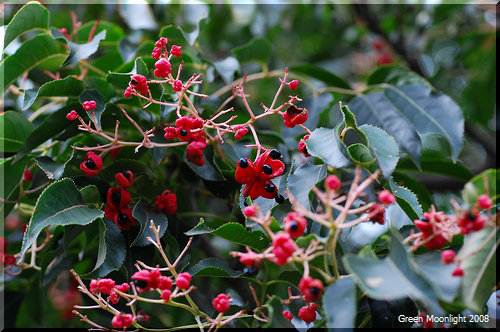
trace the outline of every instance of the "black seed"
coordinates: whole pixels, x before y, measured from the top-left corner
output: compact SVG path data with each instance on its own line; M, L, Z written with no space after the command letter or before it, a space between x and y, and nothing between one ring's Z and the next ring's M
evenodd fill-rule
M430 221L426 218L424 217L420 219L422 220L421 221L425 222L429 222Z
M97 169L97 165L95 163L92 159L88 159L85 164L87 168L92 169Z
M266 164L264 165L263 165L262 169L264 173L268 175L272 174L273 170L272 171L272 167Z
M133 79L131 79L130 83L133 85L137 85L139 83Z
M265 190L268 192L274 192L276 188L274 184L270 183L271 184L267 184L265 187Z
M247 276L251 276L254 275L258 273L258 269L254 267L245 267L243 270L244 274L249 275Z
M144 280L134 280L134 283L137 288L146 288L148 286L148 282Z
M282 204L284 202L284 198L283 195L276 195L275 200L278 204Z
M241 158L239 161L239 166L242 168L246 168L248 167L248 163L246 159L245 158Z
M277 159L281 157L281 152L279 150L275 149L274 149L272 150L271 150L270 154L268 155L270 155L272 159Z
M122 173L127 180L130 180L130 174L127 170L127 172L122 172Z
M245 200L247 199L244 199L243 204L246 208L248 205L247 201Z
M307 149L306 146L303 150L303 152L305 155L309 154Z
M128 220L128 216L125 214L120 214L117 220L118 224L123 226L124 225L126 224Z
M290 223L290 225L289 229L293 232L297 231L298 227L298 223L295 221L294 221Z
M112 197L111 197L113 202L118 205L120 204L121 200L121 192L119 191L117 191L112 193Z
M316 297L317 296L321 293L320 292L319 288L315 287L311 287L310 289L310 293L314 296Z
M183 129L184 130L180 130L179 133L181 136L186 136L187 135L187 131Z
M469 211L468 214L468 219L472 221L475 221L476 220L476 216L473 212Z

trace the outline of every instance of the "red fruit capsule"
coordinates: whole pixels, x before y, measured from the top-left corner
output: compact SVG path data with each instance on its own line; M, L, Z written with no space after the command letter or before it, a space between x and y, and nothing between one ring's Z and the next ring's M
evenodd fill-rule
M97 155L94 152L90 151L86 154L85 160L80 164L80 168L85 175L90 176L94 176L98 174L102 169L102 161L101 157Z
M229 310L230 306L228 295L221 293L222 294L218 294L216 298L213 299L212 304L213 306L218 312L223 313L227 312Z
M484 194L483 194L479 196L478 195L477 201L480 208L481 209L488 209L492 207L493 203L491 199L488 195Z
M292 90L296 90L298 87L299 82L298 80L294 80L288 83L290 89Z
M442 261L443 264L448 264L452 263L455 259L455 255L456 256L454 251L450 249L446 250L445 250L441 253Z
M177 58L179 58L182 54L182 48L181 46L173 45L172 46L170 53Z
M74 110L70 111L72 112L67 113L66 118L71 121L76 120L78 116L78 113Z
M392 193L386 190L383 190L378 194L378 198L379 202L380 202L387 205L394 203L396 199Z
M289 233L292 238L296 238L302 235L307 225L307 222L305 218L298 213L296 212L291 212L285 217L284 222L284 228L285 232Z
M283 310L282 313L283 317L288 320L292 320L293 318L293 316L291 312L286 310Z
M129 171L120 172L115 174L115 178L118 183L122 188L126 188L130 186L132 184L134 176L133 175L132 171L128 170Z
M335 175L330 175L326 177L325 182L325 186L330 189L335 191L339 189L341 186L341 182L339 178Z

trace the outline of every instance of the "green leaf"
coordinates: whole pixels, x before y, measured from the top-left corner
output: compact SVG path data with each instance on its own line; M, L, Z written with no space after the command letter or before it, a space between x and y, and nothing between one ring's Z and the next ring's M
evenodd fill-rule
M187 236L191 236L203 234L212 234L218 236L235 243L249 247L260 252L269 246L270 241L262 231L247 231L244 226L235 222L230 222L225 224L214 230L210 229L205 223L203 219L201 219L197 226L185 233Z
M221 181L225 180L224 176L220 173L216 166L212 164L213 156L213 148L210 146L204 149L205 158L205 162L203 166L198 166L188 161L186 157L186 153L184 153L184 161L188 166L192 170L199 176L204 179L210 181Z
M381 170L384 177L389 177L396 167L399 159L399 151L398 146L394 138L381 129L380 128L365 124L358 128L365 134L368 141L368 145L371 153L375 155L378 165Z
M349 156L353 162L364 167L367 167L374 163L377 160L371 154L369 148L364 145L359 143L355 143L347 147L347 149Z
M224 59L216 62L214 62L214 65L215 69L223 79L226 84L231 84L234 80L234 73L240 71L240 65L237 59L233 57L228 57Z
M4 49L15 39L27 31L36 30L44 30L48 31L49 25L49 11L37 1L30 1L17 12L9 23L5 32L4 43Z
M137 74L146 75L148 74L147 66L141 58L137 58L134 63L134 67L131 71L127 73L111 72L106 76L106 81L116 86L121 89L126 89L130 81L131 75Z
M141 198L135 205L132 212L132 216L139 221L141 225L139 233L136 238L130 246L146 246L152 243L147 240L147 237L155 238L154 232L151 230L150 225L151 221L153 221L156 227L160 226L159 236L162 237L166 230L168 226L168 222L167 218L165 214L152 211L148 210L144 207L145 203Z
M323 298L323 307L327 317L327 325L329 329L340 328L353 328L356 315L357 297L356 285L354 281L353 277L345 277L334 282L333 284L326 288Z
M397 185L391 177L389 180L389 187L392 192L395 196L398 204L405 212L411 220L420 219L422 215L423 211L416 195L408 189L404 187Z
M6 57L0 64L0 70L3 74L3 91L19 77L41 63L50 60L54 60L58 62L64 58L66 54L66 50L63 45L55 40L47 34L40 34L22 44L13 55Z
M349 105L359 124L369 124L380 127L393 136L401 148L409 153L413 159L419 161L421 152L421 141L424 134L434 133L443 136L450 145L452 150L452 158L455 162L462 148L464 131L464 121L461 109L451 98L443 94L432 92L429 86L418 84L395 87L391 85L387 86L382 93L374 93L357 96Z
M68 97L77 96L81 94L83 90L83 85L82 81L77 79L72 76L69 76L63 79L50 81L44 84L38 89L32 89L25 91L25 94L23 102L23 110L28 109L38 97L46 97L63 96Z
M102 43L115 43L122 39L124 35L124 31L117 25L113 23L105 21L99 20L97 28L94 33L94 35L106 30L106 35L104 39L102 39ZM97 21L89 21L81 26L78 30L76 36L78 43L83 43L87 42L91 30Z
M359 287L374 299L387 301L410 297L423 303L426 311L438 315L444 313L437 301L437 296L430 282L420 274L416 268L414 261L401 242L395 235L391 233L391 247L389 255L382 259L375 259L348 254L343 257L343 261L347 270L352 273Z
M77 126L76 122L68 124L69 121L65 118L67 113L74 109L78 110L82 108L80 104L72 104L62 108L51 114L34 130L31 133L26 139L20 150L15 157L14 162L16 162L29 153L33 149L59 133L71 125Z
M460 266L464 271L459 299L464 305L478 313L483 313L483 308L492 292L494 292L496 283L496 255L500 242L498 238L499 233L498 228L492 227L487 227L479 231L471 233L465 237L465 241L456 258L461 262Z
M98 255L95 267L91 272L81 276L82 278L89 279L93 279L103 277L107 275L111 272L117 270L122 266L126 256L126 250L123 235L118 227L112 222L106 219L102 220L102 218L99 222L99 244Z
M0 197L3 198L0 202L0 216L6 217L14 206L16 203L8 203L3 200L4 199L7 201L13 201L17 202L19 191L20 182L24 172L26 164L26 157L20 162L12 165L12 159L4 159L0 160L0 183L2 184L0 187Z
M79 44L68 41L67 42L70 47L70 53L63 63L62 66L70 65L78 63L79 61L87 59L97 51L99 44L101 40L105 39L106 35L106 29L97 34L90 42L83 44Z
M169 39L169 43L171 42L178 45L187 43L187 41L182 30L179 28L172 25L167 25L160 30L159 37L165 37Z
M459 288L460 282L460 278L454 277L453 278L452 273L456 266L455 264L443 264L442 261L441 254L437 252L433 252L427 253L415 257L416 266L433 286L439 298L444 301L449 302L453 301Z
M70 157L66 161L66 162L62 164L55 161L51 158L47 156L43 156L35 158L35 160L40 168L44 171L48 178L52 180L59 180L63 175L66 164L72 159L74 154L74 150L73 150Z
M493 169L488 169L479 174L471 179L468 183L465 184L464 189L462 194L465 202L471 207L477 204L477 199L479 195L488 193L488 195L495 203L497 200L497 196L496 189L500 179L497 170ZM488 191L486 191L485 182L487 185Z
M307 209L311 209L309 197L309 194L313 186L324 179L326 176L326 165L314 165L309 162L301 165L293 171L293 173L288 176L287 181L287 188L290 192L301 205Z
M14 111L8 111L0 115L0 152L14 152L19 151L24 142L29 135L33 130L33 126L31 123L22 113Z
M280 298L276 295L271 296L264 305L267 309L270 320L261 327L266 328L287 328L291 329L293 326L290 321L286 320L282 314L283 306Z
M322 68L309 64L302 64L300 65L289 67L289 71L293 73L297 73L301 74L306 75L319 80L323 82L330 87L337 87L345 89L351 89L350 85L346 81L330 72Z
M197 263L187 271L193 276L197 276L220 277L224 277L237 278L243 275L243 271L236 271L232 269L224 262L216 258L205 258Z
M86 204L99 204L101 200L99 191L96 185L88 185L79 190L83 200Z
M255 38L243 45L238 47L233 48L231 51L236 57L240 63L251 62L259 62L265 64L270 60L271 56L271 44L268 39L260 37L262 38Z
M313 131L309 139L305 141L306 143L307 149L310 154L321 159L330 166L336 168L340 168L348 166L350 162L341 151L341 143L334 129L322 128L318 128Z
M22 258L28 249L29 249L43 229L48 226L57 225L63 226L73 224L84 225L88 224L97 218L103 216L103 212L98 210L87 207L84 203L80 193L71 179L64 179L53 183L44 190L39 197L36 203L33 214L30 220L26 231L24 234L20 256Z
M401 65L387 65L378 67L368 78L366 83L369 85L373 85L385 83L397 86L404 85L417 84L421 84L431 86L431 85L427 80L405 67Z
M103 178L109 179L113 179L116 173L123 172L128 170L133 171L134 175L141 174L145 174L151 179L154 175L153 171L147 165L140 161L131 159L120 159L109 166L105 168L100 172Z

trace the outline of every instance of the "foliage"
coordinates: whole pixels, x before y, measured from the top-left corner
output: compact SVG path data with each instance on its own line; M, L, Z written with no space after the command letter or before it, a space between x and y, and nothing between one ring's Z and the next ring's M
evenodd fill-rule
M73 6L32 1L23 5L6 4L1 66L3 99L0 121L1 209L6 246L1 250L6 327L124 327L148 328L289 327L412 327L412 322L397 321L398 316L478 314L487 316L495 284L495 259L498 246L496 150L494 146L496 29L490 22L491 10L485 5L397 5L275 4L242 5L216 4L82 4ZM138 271L153 275L156 267L176 284L162 287L154 276L147 277L151 289L143 292ZM457 255L451 264L443 264L441 253L449 249ZM95 285L112 279L116 286L111 293ZM459 325L491 327L491 320ZM293 319L288 321L281 311L291 311ZM295 227L305 229L294 237Z

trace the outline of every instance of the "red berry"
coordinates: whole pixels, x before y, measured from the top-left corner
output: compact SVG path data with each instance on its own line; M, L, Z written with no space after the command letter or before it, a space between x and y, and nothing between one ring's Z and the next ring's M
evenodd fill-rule
M298 87L299 81L297 80L292 80L292 81L288 83L290 89L292 90L296 90Z
M392 56L391 55L387 53L383 53L378 56L376 61L378 65L380 65L389 64L393 62Z
M161 290L170 290L172 287L173 282L171 278L169 277L164 276L160 276L158 279L158 283L157 288Z
M205 138L203 136L202 138L203 140L193 142L188 145L186 151L186 159L194 164L198 166L203 166L204 164L204 156L203 149L206 148Z
M339 178L335 175L330 175L326 177L325 182L325 186L331 190L338 190L341 186L341 182Z
M285 217L284 222L284 228L285 232L289 233L291 237L296 238L302 235L307 225L307 222L305 218L298 213L296 212L291 212Z
M312 156L308 153L307 148L305 141L309 139L310 136L309 135L305 135L298 143L298 151L304 154L305 158L306 157Z
M0 266L3 265L15 265L16 263L16 259L13 254L8 254L0 253Z
M129 187L132 184L133 180L133 173L129 170L127 171L126 171L118 173L115 174L115 178L118 183L121 186L119 187L125 188Z
M297 125L302 124L306 122L308 118L308 113L307 109L303 108L300 108L292 104L289 107L283 114L284 122L285 127L292 128L293 128Z
M464 276L464 270L458 266L452 271L452 276L457 276L461 277Z
M164 130L165 134L164 135L165 139L170 140L171 140L176 137L176 128L174 127L165 127Z
M293 316L291 312L286 310L283 310L282 313L283 317L288 320L292 320L293 318Z
M24 171L23 176L23 180L26 182L31 182L32 178L32 172L30 171Z
M110 207L113 207L117 209L124 208L129 204L131 197L130 193L125 189L123 188L119 188L111 187L108 191L106 199L106 205Z
M98 287L101 293L106 294L110 294L111 290L115 287L115 281L111 279L107 278L103 279L99 279L98 282Z
M455 253L453 250L449 249L448 250L444 250L441 254L442 258L442 263L445 264L449 264L453 262L455 258Z
M375 223L378 223L382 225L385 223L385 209L384 205L380 204L375 204L369 208L368 213L370 216L369 220Z
M179 58L182 54L182 48L181 46L173 45L172 46L170 53L177 58Z
M162 37L156 41L155 46L158 48L162 48L166 47L167 43L168 43L168 39L164 37Z
M172 193L168 190L165 190L160 196L156 196L156 199L154 203L155 204L157 209L164 212L166 214L171 215L176 213L177 209L177 202L176 195Z
M169 290L164 290L161 295L161 297L165 303L169 302L171 294L171 291Z
M123 283L120 285L116 285L115 288L116 289L121 292L125 292L124 293L129 291L130 287L131 286L127 283Z
M250 205L252 206L245 207L243 211L244 215L247 217L251 217L255 216L258 208L258 206L254 205Z
M248 133L248 129L247 128L242 126L238 126L234 137L236 141L237 140L241 140L242 137Z
M96 102L93 100L89 101L85 101L83 104L83 109L87 111L88 111L92 110L96 108Z
M167 59L163 58L156 62L154 66L155 66L154 75L158 77L161 77L166 78L172 72L172 68L170 63Z
M129 83L129 88L137 90L143 95L147 95L149 94L149 90L147 80L148 79L144 76L139 74L135 74L131 76L131 79ZM128 98L128 96L124 94L124 96ZM132 90L130 93L131 94Z
M315 320L316 318L316 310L318 306L318 305L313 303L305 307L300 308L298 314L299 318L307 323L309 323Z
M103 159L90 150L86 155L86 157L84 161L80 164L80 168L85 175L90 176L94 176L98 174L102 169L102 160Z
M272 243L273 251L274 257L275 255L275 260L274 260L276 264L281 265L286 264L288 259L294 252L297 248L295 243L287 232L278 232L274 237Z
M152 277L151 272L150 270L142 270L135 272L131 277L131 278L134 282L136 289L140 292L145 292L151 289L157 288L156 287L156 280Z
M379 202L380 202L387 205L394 203L396 199L392 193L386 190L383 190L378 194L378 198Z
M316 301L321 297L323 290L323 285L321 281L317 279L313 279L312 277L302 277L298 286L298 287L302 294L304 294L306 302L311 302Z
M382 40L378 39L374 41L372 45L374 49L379 50L383 49L384 43Z
M481 209L488 209L492 207L493 203L491 199L488 195L484 194L483 194L479 196L478 195L477 201L480 208Z
M182 91L183 88L182 81L178 80L175 80L173 84L173 87L174 91L178 92Z
M178 275L176 279L176 286L182 289L186 289L189 287L191 279L191 275L189 273L185 272L183 272Z
M228 296L226 294L220 293L222 294L218 294L216 298L213 299L212 304L215 309L219 312L222 313L224 313L228 311L230 307L230 304Z
M155 47L152 52L152 58L157 59L159 59L161 56L162 50L161 48Z
M135 318L130 314L125 314L119 313L119 314L113 317L112 322L113 327L121 329L122 328L126 329L127 328L135 321Z
M67 113L66 118L71 121L76 120L78 116L78 113L74 110L70 111L72 112Z

